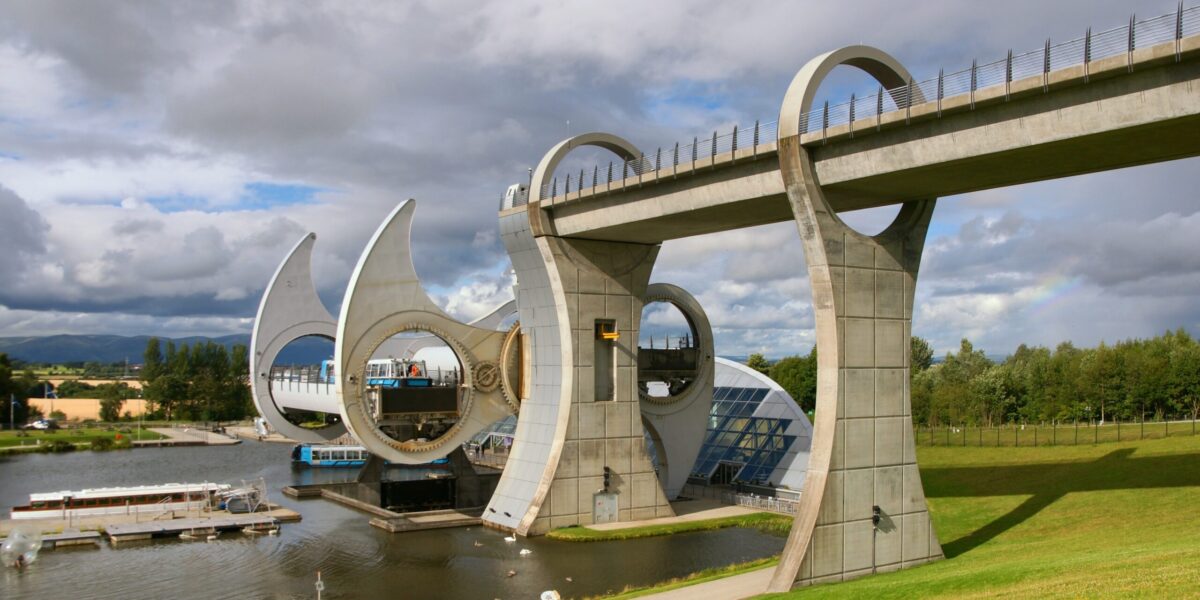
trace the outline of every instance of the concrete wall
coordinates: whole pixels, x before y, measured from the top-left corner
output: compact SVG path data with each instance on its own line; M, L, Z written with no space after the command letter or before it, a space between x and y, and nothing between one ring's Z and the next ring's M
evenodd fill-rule
M48 418L52 410L62 411L66 416L67 420L99 419L100 405L100 399L87 399L79 398L57 399L29 398L29 405L39 408ZM127 399L122 405L120 413L123 417L127 411L134 417L145 414L145 399Z

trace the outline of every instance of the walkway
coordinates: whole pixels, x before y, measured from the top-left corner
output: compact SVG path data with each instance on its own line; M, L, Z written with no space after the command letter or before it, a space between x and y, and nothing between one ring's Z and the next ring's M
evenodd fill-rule
M661 600L693 600L697 598L702 598L706 600L740 600L746 598L751 598L764 593L775 570L773 565L755 571L675 589L665 592L649 595L643 597Z
M242 443L239 439L226 435L190 428L159 427L161 428L149 428L149 430L165 436L173 441L186 442L199 442L205 445L232 445ZM156 441L144 441L141 445L154 445Z
M745 515L757 513L762 511L739 506L724 505L712 500L699 499L672 503L672 508L676 511L676 516L633 521L586 525L587 528L600 531L618 530L636 527L663 525Z

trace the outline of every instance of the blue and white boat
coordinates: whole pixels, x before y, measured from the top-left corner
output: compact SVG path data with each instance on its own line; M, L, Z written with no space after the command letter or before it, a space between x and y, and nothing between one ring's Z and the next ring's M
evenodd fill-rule
M363 446L343 445L300 444L293 447L292 456L293 464L315 467L359 467L365 465L370 455Z

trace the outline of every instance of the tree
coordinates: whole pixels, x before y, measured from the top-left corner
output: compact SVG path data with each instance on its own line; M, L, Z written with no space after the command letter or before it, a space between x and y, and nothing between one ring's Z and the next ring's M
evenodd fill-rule
M815 410L817 378L817 351L815 346L807 357L794 356L783 358L770 367L769 376L789 393L804 412Z
M143 356L143 365L140 376L141 381L145 383L150 383L162 375L165 368L158 338L152 336L148 341Z
M912 376L931 368L934 354L932 346L924 339L918 336L911 336L910 367Z
M100 417L102 421L114 422L120 420L121 409L126 399L136 395L136 391L123 382L118 383L102 384L96 387L96 394L100 400Z
M752 353L747 360L746 365L755 370L763 374L768 374L770 370L771 366L770 364L761 353Z

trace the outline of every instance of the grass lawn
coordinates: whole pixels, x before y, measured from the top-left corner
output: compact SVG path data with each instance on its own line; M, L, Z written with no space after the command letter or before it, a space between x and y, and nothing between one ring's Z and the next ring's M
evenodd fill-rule
M1173 437L1163 439L1072 447L972 448L952 447L919 448L918 457L932 516L947 559L927 566L833 585L818 586L772 597L803 598L887 598L1200 597L1200 437Z
M656 525L609 530L596 530L583 527L570 527L553 530L546 535L547 539L581 542L624 540L689 532L713 530L730 527L750 527L763 531L785 535L790 529L792 517L763 512L744 515Z
M91 440L98 438L114 439L118 434L125 438L133 440L156 440L166 436L145 429L141 431L140 438L136 427L131 427L132 433L122 433L118 431L107 431L101 428L64 429L49 433L43 431L31 430L27 431L28 437L18 437L18 432L10 431L0 431L0 448L5 448L24 445L29 446L36 445L40 439L43 444L55 440L61 440L79 444L90 444Z

